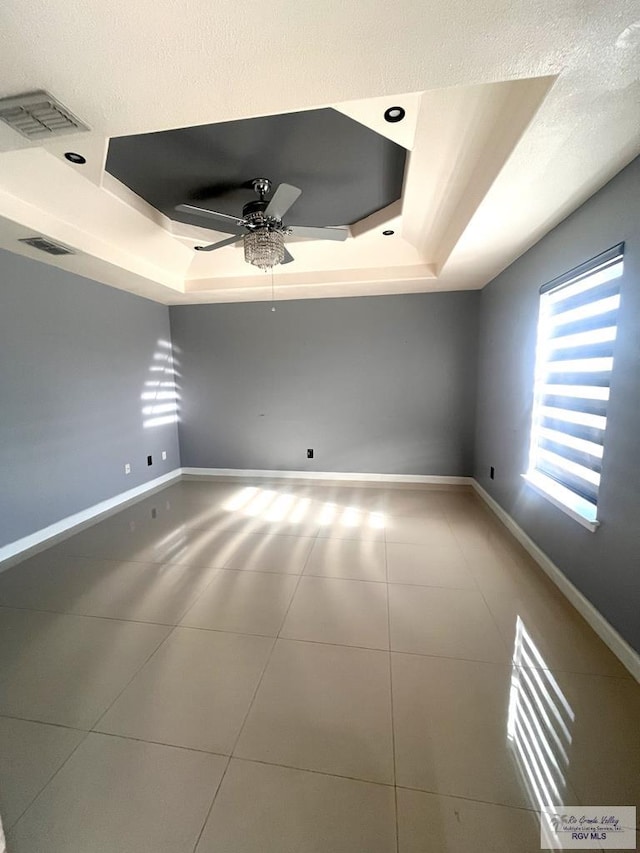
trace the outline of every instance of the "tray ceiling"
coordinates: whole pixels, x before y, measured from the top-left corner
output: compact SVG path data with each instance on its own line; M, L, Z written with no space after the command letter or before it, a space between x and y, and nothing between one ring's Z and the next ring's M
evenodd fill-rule
M303 193L287 215L287 224L321 226L350 225L401 199L406 151L399 145L334 109L321 109L116 138L109 141L105 170L159 211L172 219L200 226L203 220L177 213L174 207L183 202L197 202L225 214L241 216L243 204L256 199L251 180L261 177L269 178L274 189L283 182L302 188Z
M248 0L240 17L234 5L163 7L148 0L115 0L109 6L90 0L81 7L59 0L39 0L28 17L20 0L6 0L0 11L0 97L46 88L92 130L58 140L30 142L0 123L0 246L166 303L270 299L272 278L248 266L236 246L203 256L192 247L217 235L192 221L178 221L171 207L186 196L215 199L217 209L237 213L246 192L237 183L263 176L300 185L305 194L292 210L300 224L350 224L350 238L342 243L295 242L295 262L274 272L278 299L475 288L485 284L640 153L639 35L637 5L626 0L605 3L559 0L551 17L544 5L521 0L442 4L431 0L400 0L391 7L329 0L320 6L261 5ZM18 240L41 235L74 248L74 256L46 256ZM397 104L407 112L401 123L386 123L384 110ZM68 151L81 153L87 162L77 166L64 158Z

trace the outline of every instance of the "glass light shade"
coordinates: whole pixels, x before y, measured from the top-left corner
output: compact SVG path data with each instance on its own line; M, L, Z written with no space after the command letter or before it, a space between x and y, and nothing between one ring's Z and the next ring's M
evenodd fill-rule
M284 258L284 236L282 232L277 230L271 231L266 228L248 232L244 238L244 245L245 261L264 270L269 269L281 263Z

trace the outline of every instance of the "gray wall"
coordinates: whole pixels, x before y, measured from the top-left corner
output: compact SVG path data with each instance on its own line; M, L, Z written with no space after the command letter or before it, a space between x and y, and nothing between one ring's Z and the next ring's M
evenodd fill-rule
M180 306L170 308L173 343L179 349L183 378L180 435L182 465L192 467L342 471L447 475L471 474L475 388L476 327L479 292L463 292L281 302L274 313L268 303ZM306 460L306 448L315 450L314 460Z
M636 649L640 650L640 164L639 158L482 291L481 306L475 475L480 483L539 545L575 585ZM527 466L539 286L622 240L626 242L618 338L616 344L599 504L600 530L592 534L528 488L520 476ZM495 466L496 480L489 480L489 466Z
M170 339L168 308L22 257L0 250L0 547L91 505L168 472L179 465L176 424L144 429L141 396L145 382L160 374L149 370L160 340ZM132 463L132 474L124 475L124 462ZM154 465L147 468L146 455L152 454ZM166 463L160 459L162 449L169 453Z

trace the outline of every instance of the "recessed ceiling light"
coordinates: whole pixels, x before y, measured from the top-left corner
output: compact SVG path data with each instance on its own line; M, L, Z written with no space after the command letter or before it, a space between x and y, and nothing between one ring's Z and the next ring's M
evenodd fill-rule
M66 152L64 156L69 161L77 165L81 165L86 163L86 158L80 154L73 152Z
M385 230L382 232L384 236L390 236L395 234L394 230L388 229L389 230Z
M387 122L394 123L401 121L405 116L405 111L403 107L398 106L389 107L385 112L384 117Z

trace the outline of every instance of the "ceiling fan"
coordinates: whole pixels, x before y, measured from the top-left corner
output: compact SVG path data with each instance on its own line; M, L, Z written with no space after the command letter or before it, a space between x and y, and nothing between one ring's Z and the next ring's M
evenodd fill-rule
M301 194L301 189L282 182L269 199L265 198L271 191L271 180L264 178L258 178L251 181L258 198L244 205L241 218L186 203L175 206L176 211L209 220L211 228L234 235L226 239L209 245L194 247L198 251L213 251L243 239L245 258L247 262L266 270L280 264L290 263L294 259L284 245L284 237L289 235L311 239L343 241L349 236L349 230L345 227L288 226L283 223L283 218Z

